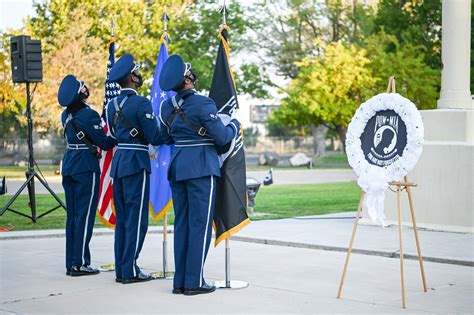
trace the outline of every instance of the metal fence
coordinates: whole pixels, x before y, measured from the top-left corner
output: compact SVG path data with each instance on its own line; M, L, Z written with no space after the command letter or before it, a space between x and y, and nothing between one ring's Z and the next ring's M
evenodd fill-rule
M268 151L273 152L280 154L289 154L299 152L311 154L314 152L313 137L276 137L254 136L244 136L244 141L246 152L256 154Z
M59 162L62 158L66 147L65 139L56 135L50 135L43 137L41 137L35 134L33 137L33 148L35 160L41 164L59 164ZM0 138L0 165L25 165L28 160L28 144L26 138Z

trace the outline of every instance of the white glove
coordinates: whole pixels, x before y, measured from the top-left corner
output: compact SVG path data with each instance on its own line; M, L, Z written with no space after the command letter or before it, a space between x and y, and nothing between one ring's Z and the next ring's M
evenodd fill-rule
M220 113L219 112L218 116L224 125L227 126L230 122L232 118L230 118L232 117L226 114Z
M149 143L148 148L149 156L151 160L156 160L156 159L158 155L159 146L155 147L150 144Z
M235 119L240 122L241 122L243 117L242 113L239 109L235 109L232 114L231 117L231 119Z

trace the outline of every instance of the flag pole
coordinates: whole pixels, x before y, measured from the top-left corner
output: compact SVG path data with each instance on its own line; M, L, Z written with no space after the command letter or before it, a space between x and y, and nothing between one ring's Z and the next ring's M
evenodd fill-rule
M223 5L220 11L221 13L222 11L222 25L226 25L226 16L227 10L226 5L226 1L224 0L223 3Z
M247 282L235 280L231 280L230 273L230 235L225 240L225 281L215 281L214 284L218 289L241 289L246 288L250 285ZM222 14L222 27L226 26L226 17L227 11L226 4L225 0L224 0L223 5L220 11Z
M115 24L113 16L111 19L111 37L114 38L114 30Z
M168 213L167 211L165 215L163 218L163 278L166 279L173 279L174 277L174 272L172 272L168 271L167 255L168 251L167 249L168 229ZM166 35L167 31L167 23L170 19L168 15L167 14L166 5L164 8L164 12L162 18L164 26L164 32Z
M225 280L223 281L215 281L214 284L218 289L241 289L249 287L249 283L243 281L233 280L230 279L230 237L225 238Z
M166 212L163 218L163 232L162 251L163 271L159 272L153 273L153 276L158 279L166 279L170 280L174 278L174 272L168 270L168 264L167 257L168 249L167 251L168 229L168 213ZM164 11L162 18L164 26L164 30L163 33L166 34L167 32L167 23L170 19L167 14L166 5Z
M168 253L167 247L168 231L168 221L167 216L168 218L168 214L167 212L163 218L163 268L162 277L160 278L167 279L173 279L174 277L174 272L172 272L168 271L167 253Z
M106 271L112 272L110 271L115 271L115 263L112 263L108 264L100 265L99 270L103 272ZM111 42L109 45L113 42L114 42L114 34L115 22L113 17L112 15L110 23L111 33ZM105 111L105 107L104 105L103 111ZM108 79L107 75L106 77L106 81ZM100 217L101 219L103 218L101 217ZM100 196L99 197L100 199Z

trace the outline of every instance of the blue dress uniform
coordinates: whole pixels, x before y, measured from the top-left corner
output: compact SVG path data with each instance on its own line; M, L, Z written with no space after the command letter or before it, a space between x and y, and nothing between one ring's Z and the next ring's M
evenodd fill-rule
M91 258L90 257L89 243L91 239L97 206L100 175L100 170L97 151L97 146L104 150L112 148L116 143L114 139L106 136L102 128L99 115L86 104L81 97L80 89L85 87L85 83L78 81L73 75L67 75L62 82L58 94L58 100L61 105L67 107L62 114L61 119L64 130L64 135L67 141L67 150L64 156L62 164L63 187L65 191L67 210L66 235L66 266L67 274L74 276L99 273L98 271L89 267Z
M204 280L203 273L204 265L211 239L214 208L216 180L221 175L219 162L216 146L223 146L230 142L236 135L240 127L239 121L233 119L229 125L225 126L217 115L217 109L213 99L200 95L193 89L180 90L176 96L163 102L160 111L160 127L164 143L170 144L174 142L174 149L171 158L168 176L172 191L175 215L174 230L174 247L175 265L174 288L173 293L193 294L190 289L201 288L207 286ZM163 90L175 90L184 80L184 74L190 65L185 65L180 56L175 55L170 57L164 65L160 78L160 85ZM182 113L177 113L175 109L179 109Z
M158 145L162 143L157 121L150 102L147 98L139 96L135 90L130 88L122 88L119 96L110 101L107 107L107 119L112 134L118 142L118 147L113 159L111 169L111 175L114 180L114 201L116 218L115 237L115 269L117 282L128 283L152 279L147 275L143 274L136 263L144 241L148 226L149 196L149 175L151 171L150 160L147 144ZM109 79L113 81L119 81L130 74L136 66L131 55L123 55L112 68Z

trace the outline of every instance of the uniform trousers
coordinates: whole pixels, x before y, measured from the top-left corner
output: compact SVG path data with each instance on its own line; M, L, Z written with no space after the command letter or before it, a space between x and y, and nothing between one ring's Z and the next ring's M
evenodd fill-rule
M203 286L203 273L204 265L211 239L212 231L212 225L215 203L215 196L216 176L206 176L202 177L179 181L171 180L170 185L171 185L175 215L174 230L174 249L175 265L174 288L197 288Z
M74 267L86 266L90 265L91 261L89 245L92 235L98 200L99 182L100 174L92 172L85 172L77 174L63 176L62 184L65 191L67 213L66 228L66 268L70 269Z
M137 261L144 242L148 227L149 195L149 175L145 169L140 172L121 178L114 178L114 202L116 218L114 250L115 252L115 269L117 278L128 279L138 276L140 269L137 264Z

